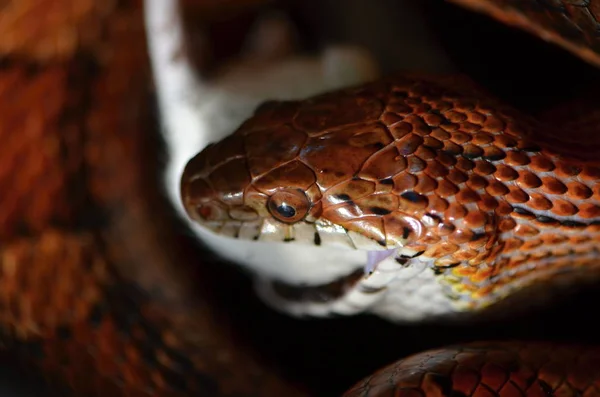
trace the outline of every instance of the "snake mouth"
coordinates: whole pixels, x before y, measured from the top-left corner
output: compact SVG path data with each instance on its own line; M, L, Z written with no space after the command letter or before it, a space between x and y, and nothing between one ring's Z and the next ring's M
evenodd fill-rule
M353 288L364 275L363 269L358 269L347 275L339 278L331 282L318 285L294 285L289 283L278 281L270 281L272 291L282 299L287 301L301 303L326 303L340 298Z

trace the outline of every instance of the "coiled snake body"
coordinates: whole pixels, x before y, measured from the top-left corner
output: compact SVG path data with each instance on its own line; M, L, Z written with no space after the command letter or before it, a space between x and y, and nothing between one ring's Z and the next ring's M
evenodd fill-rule
M445 314L458 311L476 312L530 286L597 278L600 207L598 144L598 113L556 112L544 120L533 119L489 98L473 84L463 78L404 75L298 102L267 103L232 136L192 158L182 178L182 197L191 217L236 238L261 238L270 231L272 238L326 245L330 233L339 233L335 243L356 250L368 249L367 274L352 274L339 295L348 300L330 310L349 313L377 303L393 288L387 269L398 273L423 262L439 286ZM74 41L56 39L52 48L36 40L20 40L21 48L4 38L0 90L5 171L0 178L5 193L0 210L2 243L0 301L5 343L37 362L50 378L78 395L234 395L303 395L254 358L253 350L238 341L210 306L215 287L206 277L190 278L190 262L174 237L146 164L154 153L144 151L145 81L143 34L139 5L131 1L113 5L83 7L48 31L70 30ZM600 351L596 348L513 342L468 344L413 356L381 371L355 386L347 395L599 395ZM598 2L558 2L551 6L533 1L464 1L506 21L526 26L597 64L600 45L594 33L600 14ZM40 4L25 2L15 5L14 16L39 10ZM1 29L27 33L16 16ZM279 306L285 309L290 297L271 285ZM22 135L10 133L14 125L21 125Z

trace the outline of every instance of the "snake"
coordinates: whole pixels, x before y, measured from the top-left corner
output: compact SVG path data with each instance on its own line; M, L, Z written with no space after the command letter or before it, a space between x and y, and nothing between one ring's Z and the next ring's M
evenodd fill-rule
M600 122L592 104L568 106L538 119L499 101L465 77L406 73L299 101L267 102L231 135L191 158L181 178L181 197L189 217L232 247L242 244L264 246L277 266L258 266L259 292L271 306L298 316L348 315L368 311L397 322L479 315L529 291L593 281L599 274L596 263L600 210L600 163L595 133ZM61 395L114 396L306 396L312 393L262 356L236 327L235 313L216 307L226 294L218 277L230 276L181 234L158 184L159 139L151 133L157 126L141 1L73 2L27 0L2 3L0 10L0 86L2 153L0 223L0 317L2 346L42 373L48 389ZM600 395L600 347L542 342L483 341L436 348L404 358L359 381L346 392L346 396L423 395ZM456 2L554 42L588 62L600 66L599 5L597 1L460 0ZM284 262L306 262L318 254L318 269L292 275L303 283L292 284ZM311 274L323 272L340 279L319 286ZM297 258L281 258L276 254L289 248Z

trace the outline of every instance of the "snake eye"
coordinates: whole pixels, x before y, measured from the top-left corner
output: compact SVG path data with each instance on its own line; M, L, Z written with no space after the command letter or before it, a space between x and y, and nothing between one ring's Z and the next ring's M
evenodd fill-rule
M268 209L272 216L279 221L285 223L294 223L303 219L309 211L310 203L305 193L301 190L282 190L273 194L268 201Z

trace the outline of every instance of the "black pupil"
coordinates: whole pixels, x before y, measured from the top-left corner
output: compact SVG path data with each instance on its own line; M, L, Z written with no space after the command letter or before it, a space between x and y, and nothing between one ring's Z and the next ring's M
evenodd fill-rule
M296 210L291 206L285 203L281 203L277 208L277 212L282 216L286 218L290 218L296 215Z

